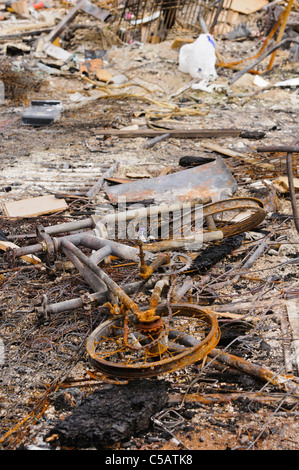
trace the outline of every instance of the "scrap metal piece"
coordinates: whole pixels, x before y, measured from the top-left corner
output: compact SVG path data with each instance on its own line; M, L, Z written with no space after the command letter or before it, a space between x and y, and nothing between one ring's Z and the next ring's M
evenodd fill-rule
M229 169L220 156L213 162L197 167L150 179L128 183L106 188L106 193L110 201L116 203L122 196L128 202L135 202L149 199L153 199L155 203L170 202L174 200L183 201L187 201L198 198L202 198L210 196L213 201L220 200L232 196L237 189L237 184Z
M60 22L49 34L46 38L47 41L51 43L59 36L69 23L71 23L75 18L84 4L86 0L79 0L74 6Z
M292 393L294 396L299 397L299 391L298 378L285 375L277 373L263 366L257 365L259 364L254 364L247 360L215 348L208 354L213 360L215 359L220 362L246 373L263 381L271 384L275 386L283 391Z
M266 215L263 204L261 201L255 198L239 197L241 198L232 198L221 201L208 204L203 207L203 216L205 220L210 216L212 216L216 225L217 231L221 230L224 238L246 232L257 226L265 219Z
M110 15L109 11L101 9L91 3L87 0L79 0L63 19L60 22L48 35L46 38L46 42L52 43L75 18L79 13L80 9L102 21L106 21Z
M102 291L86 294L84 300L80 297L55 303L47 303L47 312L49 316L55 314L69 311L78 309L83 307L87 303L97 305L101 305L105 304L108 300L108 291L107 286L105 290L106 291ZM152 288L154 284L154 279L150 279L146 281L139 281L124 285L119 286L129 295L136 293L146 282L147 288ZM44 312L44 308L43 305L35 308L35 311L38 317L42 317Z
M170 262L167 264L161 266L161 268L163 272L161 273L156 273L156 275L167 275L167 276L176 274L180 274L184 272L190 268L192 264L192 259L187 254L183 253L176 252L172 252L170 256Z
M111 15L109 11L98 7L87 0L84 0L83 4L81 8L84 12L91 15L97 19L101 21L106 21Z

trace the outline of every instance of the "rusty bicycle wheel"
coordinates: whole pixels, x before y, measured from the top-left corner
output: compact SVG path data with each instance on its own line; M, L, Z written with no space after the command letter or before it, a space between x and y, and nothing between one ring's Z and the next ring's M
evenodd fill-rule
M212 230L222 230L224 238L251 230L259 225L266 218L266 212L263 207L263 203L259 200L254 198L241 197L239 198L232 198L208 204L203 206L203 217L205 221L203 229L207 231Z
M217 344L220 338L220 332L216 316L210 309L204 309L192 304L174 304L170 306L171 314L166 306L159 307L156 312L161 318L155 324L141 325L132 314L125 325L125 316L115 316L99 325L92 333L87 340L87 351L92 365L106 376L128 379L150 377L160 375L184 368L206 356Z

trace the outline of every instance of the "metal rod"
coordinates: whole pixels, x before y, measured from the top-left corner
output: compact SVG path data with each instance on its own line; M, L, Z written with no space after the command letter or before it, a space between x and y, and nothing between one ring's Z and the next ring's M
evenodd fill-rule
M62 246L63 251L67 257L72 263L74 265L81 275L94 291L95 292L102 291L106 289L106 287L102 280L93 272L81 263L79 259L69 250L66 247Z
M121 259L134 261L139 263L139 251L137 248L129 246L116 242L112 240L105 239L91 234L82 234L80 240L80 244L86 247L94 250L98 250L106 246L110 248L111 254ZM64 238L62 241L66 239Z
M117 161L110 169L106 171L96 183L90 188L86 194L86 198L87 196L91 200L95 198L95 197L102 188L106 178L110 178L117 170L119 166L119 164Z
M45 227L45 231L50 235L61 233L65 233L70 232L77 230L81 230L89 228L94 228L95 223L93 218L87 218L89 219L85 219L77 221L69 222L61 224Z
M293 38L286 38L274 46L263 54L256 60L247 67L240 71L235 74L231 80L230 78L229 85L231 85L234 83L242 76L246 73L250 71L250 70L261 62L269 55L274 52L285 44L293 42L299 44L299 40L297 40Z
M112 213L114 214L109 214L100 219L99 222L102 224L114 223L126 220L127 221L135 219L167 213L175 212L179 210L183 209L188 205L189 207L193 207L197 205L202 205L210 202L211 201L210 197L205 197L172 204L168 204L152 205L148 207L144 207L136 209L132 209L127 211Z
M51 315L51 314L55 314L73 310L83 307L86 302L95 303L101 305L107 301L108 297L108 290L105 285L105 291L101 291L92 293L87 293L85 296L85 300L81 297L76 298L55 303L47 304L47 313ZM146 284L149 289L154 285L154 281L155 280L151 279L146 282L144 281L139 281L121 286L122 289L129 295L136 293L140 288L142 286ZM43 314L44 308L42 307L36 307L35 311L39 315Z
M293 214L295 227L298 233L299 233L299 213L296 200L296 196L295 192L293 176L292 159L292 153L288 151L286 158L287 169L288 181L290 196Z
M115 296L119 298L120 302L126 306L130 310L137 315L140 313L138 307L118 285L101 269L89 260L89 258L79 249L73 244L69 241L65 239L61 241L62 246L70 251L85 265L93 272L106 284L108 288Z
M275 145L271 146L264 146L258 147L256 148L257 152L267 152L271 153L282 152L292 152L299 153L299 147L292 145Z
M101 248L93 253L90 257L89 259L95 264L97 265L106 258L111 255L112 249L111 251L111 246L106 245Z
M208 353L210 357L215 358L219 361L248 374L257 378L265 382L268 382L272 384L285 391L291 391L294 395L299 396L299 386L294 382L287 376L280 375L272 371L267 368L250 362L244 359L230 354L222 351L214 347L214 349Z

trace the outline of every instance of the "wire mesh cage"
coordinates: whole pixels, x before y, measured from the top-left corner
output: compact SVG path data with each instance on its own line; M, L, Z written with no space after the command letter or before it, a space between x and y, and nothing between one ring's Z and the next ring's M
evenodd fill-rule
M125 0L121 9L118 31L124 42L131 42L135 41L157 43L178 34L182 34L186 33L196 35L205 32L213 33L217 24L226 22L232 0L153 0L149 1L143 0ZM221 33L218 27L218 34Z

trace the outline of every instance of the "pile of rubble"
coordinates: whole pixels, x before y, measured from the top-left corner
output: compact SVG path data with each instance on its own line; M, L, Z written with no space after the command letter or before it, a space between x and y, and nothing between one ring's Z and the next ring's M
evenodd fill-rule
M3 84L1 167L3 185L1 189L0 274L0 356L3 403L0 442L3 449L38 448L109 449L296 449L299 359L298 342L298 287L297 276L299 231L298 198L297 78L296 71L298 12L294 2L255 1L250 8L243 2L200 2L199 22L190 23L192 1L180 9L180 2L154 2L148 11L129 2L101 2L97 5L85 0L72 5L30 4L24 1L3 4L0 77ZM205 58L197 46L197 37L208 44ZM218 437L212 437L214 427L224 430Z

